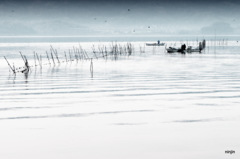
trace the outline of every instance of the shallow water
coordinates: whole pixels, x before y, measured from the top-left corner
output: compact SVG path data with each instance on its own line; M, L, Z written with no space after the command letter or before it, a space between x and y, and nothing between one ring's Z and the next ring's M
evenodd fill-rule
M235 41L229 41L220 46L208 46L215 43L209 42L204 53L182 54L167 54L164 47L145 47L145 53L139 53L139 46L143 47L145 42L132 42L135 49L134 54L130 56L119 56L117 60L110 57L106 60L102 58L93 60L93 77L91 77L89 60L82 60L40 67L32 67L28 75L20 73L14 75L10 72L7 64L2 57L0 63L1 74L0 81L0 125L1 129L0 146L0 154L1 158L13 159L18 158L69 158L73 159L82 158L125 158L129 159L136 158L157 158L194 158L198 159L207 158L239 158L240 140L239 132L240 114L240 72L239 68L240 60L239 44ZM33 50L42 55L44 64L48 63L45 52L49 50L51 45L58 50L61 61L65 61L63 52L80 45L75 42L41 42L29 42L10 42L0 43L0 56L6 56L17 68L23 65L19 51L28 57L30 65L34 65ZM81 46L90 54L92 45L104 45L109 46L112 42L81 42ZM225 154L225 150L236 150L235 154ZM166 41L168 46L173 45L175 41ZM126 42L119 42L119 44L126 44ZM196 44L194 42L188 41L188 43Z

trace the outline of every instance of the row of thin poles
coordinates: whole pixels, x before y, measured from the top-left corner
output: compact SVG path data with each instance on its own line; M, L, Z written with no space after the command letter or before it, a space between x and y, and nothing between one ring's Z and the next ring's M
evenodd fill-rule
M93 76L93 59L103 58L107 61L108 57L112 57L112 59L117 60L119 55L126 55L131 56L134 51L134 46L130 43L124 44L126 45L121 45L117 43L113 43L107 47L106 45L98 45L98 49L96 49L95 44L91 47L93 55L93 57L89 56L89 54L84 50L80 44L79 44L78 48L73 46L73 48L68 50L68 54L65 50L64 53L64 57L65 59L61 61L57 49L54 49L52 45L50 45L50 52L46 51L46 56L48 63L43 64L45 65L49 64L49 65L53 64L53 65L62 63L66 62L71 62L76 60L77 62L80 60L90 60L90 70L92 78ZM24 67L15 68L14 64L13 63L13 67L9 62L5 56L4 57L11 71L15 74L18 72L26 73L31 69L29 68L31 67L35 67L40 66L41 69L43 65L42 60L42 56L38 54L38 53L34 51L33 53L34 61L34 66L29 66L28 62L27 57L20 52L20 54L22 58L24 63Z

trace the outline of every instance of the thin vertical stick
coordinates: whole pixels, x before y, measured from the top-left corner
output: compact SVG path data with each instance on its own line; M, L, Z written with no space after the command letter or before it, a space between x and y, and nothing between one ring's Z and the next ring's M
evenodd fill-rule
M84 51L79 43L79 47L81 51L81 52L84 57L85 60L89 58L85 50Z
M49 64L51 64L50 61L47 50L46 53L48 60Z
M78 48L77 50L78 56L80 60L82 59L80 54L80 50Z
M91 78L93 78L93 66L92 57L91 59L90 70L91 74Z
M36 56L38 60L40 67L42 67L38 54L36 52Z
M93 44L92 49L92 50L97 60L98 58L96 55L95 46Z
M6 61L7 61L8 65L13 72L15 75L15 72L16 74L15 69L12 68L5 56L4 57Z
M13 64L13 69L15 72L16 69L14 63Z
M216 28L214 31L215 36L214 37L214 53L216 53Z
M65 51L64 50L65 55L66 63L67 61L67 56Z
M42 56L40 54L40 61L42 67Z
M26 62L21 52L19 52L25 64L25 62Z
M89 57L86 51L84 49L84 53L86 56L88 60L89 58Z
M58 53L56 49L55 50L55 55L57 58L59 64L60 62L60 61L58 57Z
M54 56L53 58L52 50L51 53L52 60L55 66Z
M50 45L51 49L50 47L51 51L51 53L52 51L55 55L58 61L59 64L60 62L58 56L57 50L56 49L54 50L52 46L53 45Z
M36 59L35 50L34 53L34 60L35 66L37 66L36 63Z
M73 45L73 50L75 57L75 58L77 61L78 63L78 58L77 53L74 46Z
M83 49L81 49L81 52L84 59L86 60L87 58L85 54Z
M72 61L71 54L70 48L69 50L69 55L70 61Z
M105 45L105 53L104 57L106 57L106 61L107 59L108 54L107 49Z
M24 54L25 64L26 67L29 71L29 66L28 61L25 55Z
M75 47L73 45L73 52L76 53Z

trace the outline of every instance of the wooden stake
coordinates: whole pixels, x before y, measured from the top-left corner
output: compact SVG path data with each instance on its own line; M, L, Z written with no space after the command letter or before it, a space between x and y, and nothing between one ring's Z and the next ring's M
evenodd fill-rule
M19 52L25 64L25 62L26 62L21 52Z
M7 61L8 65L13 72L15 75L15 72L16 74L15 69L12 68L5 56L4 57L6 61Z
M49 64L51 64L50 61L47 51L46 50L47 59L48 57Z
M93 78L93 66L92 57L91 59L90 70L91 74L91 78Z
M35 66L37 66L36 63L36 56L34 51L34 58Z
M42 67L38 54L36 52L36 56L38 60L40 67Z
M51 53L52 60L55 66L54 56L53 58L52 50Z
M65 51L64 50L65 55L66 63L67 61L67 56Z

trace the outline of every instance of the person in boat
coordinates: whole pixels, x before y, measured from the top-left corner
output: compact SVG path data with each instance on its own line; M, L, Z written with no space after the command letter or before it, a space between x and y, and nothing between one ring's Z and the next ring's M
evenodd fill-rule
M203 49L203 45L202 42L199 42L199 51L200 53Z
M180 52L184 52L186 49L186 45L184 43L181 47Z
M206 45L206 43L205 38L202 43L203 49L205 49Z
M185 52L186 48L186 45L184 43L183 45L183 49Z

